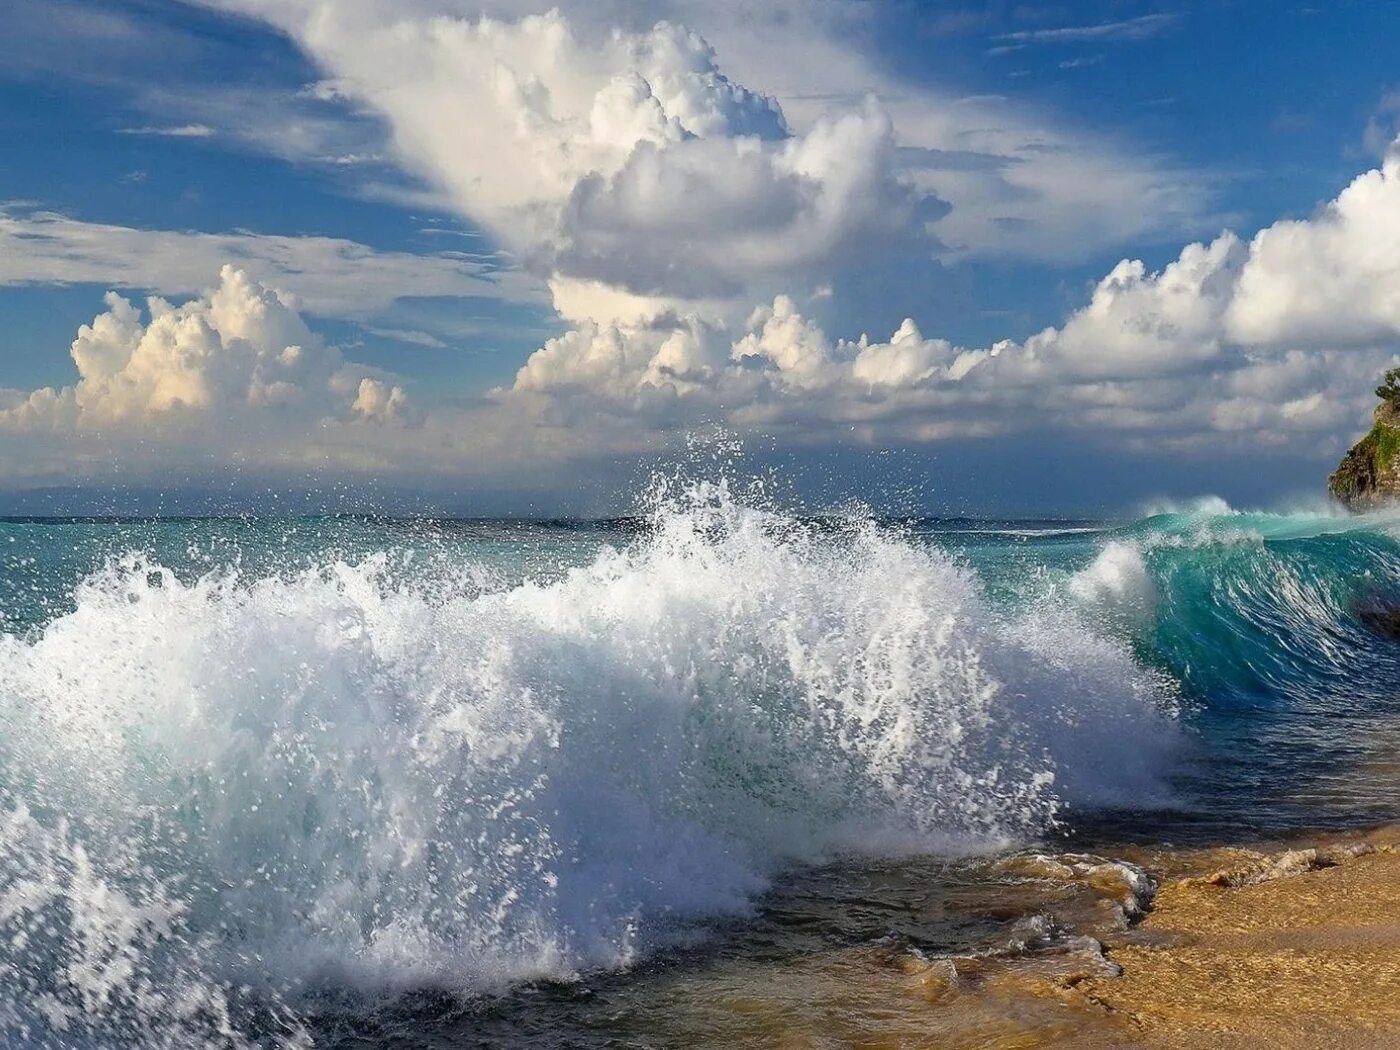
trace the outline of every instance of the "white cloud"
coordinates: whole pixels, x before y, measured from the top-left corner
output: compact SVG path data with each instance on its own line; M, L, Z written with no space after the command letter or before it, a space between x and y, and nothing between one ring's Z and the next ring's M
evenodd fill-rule
M179 138L203 138L212 137L215 133L214 129L205 124L189 123L172 126L147 126L122 128L118 129L118 133L132 135L149 135Z
M767 149L749 138L694 139L663 149L647 142L634 147L623 166L610 176L587 175L574 186L560 219L558 244L550 250L553 273L567 279L588 280L644 296L667 296L686 301L731 297L745 300L753 287L807 281L850 253L885 248L905 230L914 212L914 197L892 178L893 142L888 118L873 106L817 123L806 135Z
M63 215L0 205L0 286L89 283L175 295L195 293L225 263L231 261L292 294L301 308L320 316L364 318L407 296L477 297L524 303L542 303L544 290L527 276L453 253L426 255L378 251L353 241L329 237L272 235L242 232L226 234L144 229L86 222Z
M588 326L548 343L525 364L504 399L519 398L555 426L577 426L588 398L606 414L648 424L662 403L675 421L719 420L809 439L839 425L860 440L888 443L1027 430L1082 430L1165 447L1286 445L1312 449L1321 441L1340 444L1366 417L1372 381L1400 349L1400 161L1393 157L1380 169L1365 173L1312 220L1279 222L1245 242L1228 231L1209 243L1191 244L1160 272L1150 273L1139 260L1123 260L1096 286L1088 303L1065 321L1026 340L970 349L924 335L910 319L887 341L834 341L783 295L736 331L700 317ZM557 402L554 412L539 409L541 396Z
M407 397L402 387L371 377L364 377L359 381L352 407L353 411L363 418L381 423L395 423L413 418Z
M1140 260L1123 260L1096 286L1089 304L1071 317L1061 329L1048 331L1027 341L1026 352L1077 378L1111 379L1195 370L1220 355L1223 332L1222 317L1234 294L1244 251L1237 237L1227 232L1208 245L1192 244L1159 273L1148 274Z
M26 455L6 457L10 481L84 480L117 461L130 476L154 478L173 468L199 466L204 469L285 468L311 465L343 471L384 464L378 447L390 431L410 432L422 421L401 385L391 377L345 360L340 352L310 330L286 297L231 266L223 267L217 285L178 307L155 296L147 301L145 313L117 293L108 293L105 312L80 329L70 349L78 377L72 385L29 392L7 391L0 399L0 443L22 442Z
M73 387L40 389L0 414L0 425L71 423L77 431L141 429L161 418L211 420L220 426L247 412L291 410L303 418L352 413L381 417L404 402L403 391L344 363L339 352L312 333L287 299L231 266L224 266L217 286L179 308L156 296L148 300L148 321L132 303L114 292L107 295L107 311L80 329L70 351L79 376Z
M1232 336L1250 343L1356 344L1394 337L1400 324L1400 154L1392 150L1381 167L1361 176L1311 220L1279 222L1260 232L1251 245L1249 261L1227 319Z
M1180 16L1174 13L1155 13L1128 19L1088 24L1019 31L999 35L995 39L1020 44L1081 42L1085 41L1140 40L1154 36L1178 20Z
M1245 242L1232 233L1188 246L1158 273L1131 259L1118 263L1065 322L1026 339L972 348L928 335L907 319L889 339L836 340L783 294L737 323L703 312L644 312L619 320L585 319L532 354L510 385L466 407L444 401L415 404L401 383L351 363L313 334L285 296L228 267L216 288L179 308L153 298L146 321L128 301L112 294L107 311L81 330L71 349L79 379L68 388L6 393L0 401L0 440L23 441L26 455L6 458L11 477L76 476L118 449L130 471L159 472L172 462L323 470L348 474L384 471L396 478L519 477L580 459L663 448L693 427L717 424L798 444L848 442L885 446L1010 433L1080 434L1124 450L1339 450L1367 416L1374 376L1398 358L1400 315L1390 291L1400 270L1400 238L1388 236L1400 215L1400 164L1393 159L1360 177L1311 220L1278 222Z
M369 334L411 345L421 346L431 349L446 349L448 344L434 334L414 329L403 329L377 326L365 324L360 327Z
M949 100L922 91L859 93L858 85L894 88L828 31L847 16L839 2L824 10L821 33L792 31L770 13L722 33L745 76L731 76L705 39L670 22L610 28L587 16L449 17L431 0L389 5L373 0L227 0L277 21L321 64L328 78L308 94L324 105L348 99L383 116L398 160L519 256L575 327L536 350L509 385L468 407L415 401L394 379L352 366L310 332L295 310L361 317L404 293L529 298L535 286L480 259L376 253L342 240L128 230L13 209L0 214L0 283L90 280L178 291L231 255L297 298L228 270L217 289L180 308L153 299L147 321L119 297L73 344L79 379L71 387L7 394L3 419L9 435L44 440L33 462L73 465L111 436L148 468L197 453L205 463L316 463L341 472L390 471L397 477L456 476L466 469L515 473L529 465L654 448L695 424L717 423L794 442L906 443L1022 431L1107 435L1117 446L1242 448L1337 443L1364 418L1373 374L1392 359L1400 333L1399 164L1365 174L1312 220L1279 223L1246 241L1230 233L1188 247L1157 273L1131 258L1110 269L1081 310L1028 339L969 347L926 335L912 318L887 339L837 339L799 307L863 260L995 254L1056 257L1191 223L1199 216L1200 190L1157 165L1015 114L1002 99ZM705 8L676 0L677 11L705 18ZM809 11L797 0L776 9Z
M835 0L788 0L759 8L729 3L566 4L549 14L513 0L471 4L442 0L387 5L379 0L208 0L222 7L262 16L287 31L328 74L318 97L349 101L384 117L393 153L407 170L441 190L461 213L491 229L539 274L564 287L601 286L684 310L737 318L778 291L816 288L872 251L908 256L911 271L933 272L927 256L1000 255L1072 263L1132 238L1199 228L1209 184L1196 174L1076 131L1003 99L965 100L889 78L878 58L851 46L863 37L861 5ZM973 171L940 162L952 155L984 155L988 163ZM618 300L618 317L643 312ZM677 23L698 26L716 46Z
M384 131L375 117L317 89L286 87L273 83L185 83L178 86L143 84L134 94L133 104L150 118L145 127L117 129L119 133L158 135L177 138L218 138L220 146L241 146L291 162L325 165L340 169L367 168L379 174L384 167Z
M562 282L597 282L618 292L690 303L721 298L748 301L751 289L804 280L810 270L828 267L863 238L894 238L912 209L913 194L893 178L893 134L887 117L874 105L859 105L792 135L775 100L752 92L723 75L713 50L696 33L663 22L644 32L616 31L584 40L565 16L554 12L515 20L427 18L381 20L376 12L353 7L319 8L301 22L290 16L299 40L335 74L335 89L383 112L399 154L410 170L448 191L463 214L484 225L539 272Z
M892 77L888 62L869 32L870 8L861 2L794 0L762 6L684 0L668 5L679 19L704 31L733 77L780 100L790 125L802 131L836 104L851 104L873 94L891 119L900 153L900 173L919 190L948 203L948 212L931 226L946 258L981 257L1029 259L1055 266L1075 264L1150 238L1176 240L1217 228L1223 218L1210 212L1214 178L1131 143L1089 131L1035 105L1000 95L969 96Z

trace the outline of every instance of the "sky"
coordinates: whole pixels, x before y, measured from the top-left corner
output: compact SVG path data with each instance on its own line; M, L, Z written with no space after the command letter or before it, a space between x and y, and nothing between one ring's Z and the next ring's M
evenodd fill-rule
M625 512L651 472L741 444L746 470L780 477L812 508L860 499L886 511L970 514L1107 514L1212 495L1249 507L1320 502L1328 470L1368 424L1376 375L1400 359L1400 83L1393 61L1400 6L1362 2L1086 0L1070 3L879 0L566 0L553 6L514 0L0 0L0 513L356 508L491 515L583 515Z

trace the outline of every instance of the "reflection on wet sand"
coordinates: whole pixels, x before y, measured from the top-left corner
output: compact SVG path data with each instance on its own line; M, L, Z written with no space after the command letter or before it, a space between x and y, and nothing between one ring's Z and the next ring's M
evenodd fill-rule
M970 954L939 957L900 940L801 955L782 964L734 964L683 976L649 996L649 1036L640 1045L792 1048L884 1048L1181 1047L1366 1047L1399 1045L1400 987L1400 826L1251 848L1123 849L1109 859L1078 854L1018 854L994 863L997 907L1022 915L1002 942Z

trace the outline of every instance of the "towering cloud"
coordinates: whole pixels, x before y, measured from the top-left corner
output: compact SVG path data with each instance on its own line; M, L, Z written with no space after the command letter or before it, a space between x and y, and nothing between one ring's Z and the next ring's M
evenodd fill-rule
M904 235L924 196L896 177L894 135L889 117L872 101L848 105L795 134L777 101L734 82L721 70L714 49L697 33L663 21L644 31L580 29L558 11L515 19L400 16L376 4L295 3L263 10L290 31L333 76L324 89L384 114L398 156L557 288L560 309L605 320L684 305L691 309L748 306L756 292L819 278L835 259Z

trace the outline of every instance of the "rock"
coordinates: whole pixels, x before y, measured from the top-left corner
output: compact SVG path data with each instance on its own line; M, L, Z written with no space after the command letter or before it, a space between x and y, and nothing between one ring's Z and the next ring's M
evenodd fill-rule
M1328 490L1332 497L1352 510L1365 510L1400 499L1400 408L1394 401L1385 401L1376 409L1372 429L1346 453L1336 470L1328 478Z
M1351 604L1351 611L1354 616L1374 633L1384 638L1400 642L1400 597L1374 593L1360 596L1354 599Z
M1275 855L1254 854L1251 860L1198 877L1181 880L1183 885L1213 885L1232 888L1251 886L1339 865L1357 857L1374 854L1379 851L1373 843L1363 842L1335 844L1326 847L1288 850Z
M1072 853L1053 856L1028 852L1004 858L995 865L1000 872L1016 877L1048 881L1060 881L1084 885L1099 898L1112 902L1118 907L1125 926L1141 918L1157 889L1157 881L1139 866L1123 861L1116 861L1093 855Z

